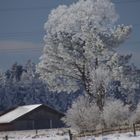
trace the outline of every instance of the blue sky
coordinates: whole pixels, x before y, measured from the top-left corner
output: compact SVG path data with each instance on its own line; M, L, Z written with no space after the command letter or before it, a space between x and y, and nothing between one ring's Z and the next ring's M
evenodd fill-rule
M44 30L43 28L44 24L47 20L48 15L52 9L56 7L61 4L67 4L67 5L72 3L77 0L0 0L0 68L4 70L5 70L11 66L14 62L19 62L17 63L24 64L29 59L30 59L37 64L42 53L43 46L43 42ZM129 25L129 24L133 25L133 32L129 39L122 47L119 51L122 53L132 53L133 57L132 62L134 62L139 68L140 66L140 25L140 0L113 0L113 1L116 5L117 12L119 13L120 17L118 23L123 23Z

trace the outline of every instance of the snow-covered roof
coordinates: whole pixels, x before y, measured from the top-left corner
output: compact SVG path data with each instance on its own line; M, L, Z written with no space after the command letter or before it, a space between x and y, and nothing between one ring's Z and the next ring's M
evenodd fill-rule
M20 106L9 112L1 116L0 117L0 123L9 123L18 118L35 109L42 105L43 104L37 104L33 105L28 105Z

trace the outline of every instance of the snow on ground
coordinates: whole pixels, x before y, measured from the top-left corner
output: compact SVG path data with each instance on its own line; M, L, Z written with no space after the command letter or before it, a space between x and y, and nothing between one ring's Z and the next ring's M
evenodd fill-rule
M121 134L118 133L105 136L93 137L88 137L78 139L80 140L140 140L140 132L136 134L138 135L136 136L134 136L133 133L129 133Z
M68 131L68 129L45 129L43 130L32 130L18 131L0 132L0 140L4 140L6 135L7 137L8 135L8 140L69 140Z
M34 130L27 131L29 130L23 131L14 131L4 132L0 132L0 140L5 140L5 136L8 136L8 140L69 140L68 131L68 129L51 129L49 130L38 130L37 132ZM129 132L130 133L121 134L117 133L105 136L101 136L97 137L92 136L80 138L76 139L78 140L140 140L140 132L137 132L137 136L133 136L133 133Z

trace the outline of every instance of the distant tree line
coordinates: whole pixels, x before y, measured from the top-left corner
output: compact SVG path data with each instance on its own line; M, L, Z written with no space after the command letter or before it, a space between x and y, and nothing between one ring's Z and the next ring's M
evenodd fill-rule
M39 103L48 105L53 107L57 109L62 111L66 111L69 106L71 105L72 101L78 97L81 93L83 91L79 91L74 94L75 93L67 94L63 93L59 94L55 92L51 92L49 91L46 83L41 80L40 81L39 75L40 74L36 73L36 66L30 59L25 65L21 65L17 63L15 63L11 66L12 67L4 72L0 72L0 111L3 111L20 105L31 104L39 104Z

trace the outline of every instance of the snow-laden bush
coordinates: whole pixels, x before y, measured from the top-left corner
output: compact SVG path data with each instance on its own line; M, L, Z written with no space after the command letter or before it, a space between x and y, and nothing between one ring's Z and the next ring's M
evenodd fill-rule
M118 125L128 124L129 120L129 108L126 104L124 107L124 104L119 100L110 100L112 101L107 101L104 107L103 116L105 123L107 127L120 126Z
M83 97L80 97L77 101L73 103L71 108L67 111L66 115L62 120L68 125L66 126L70 126L78 131L82 132L80 131L94 130L99 123L100 119L100 111L96 104L90 102L88 97L81 96Z
M104 127L110 128L113 127L120 126L125 124L129 124L130 118L130 114L129 107L128 105L124 105L124 103L119 100L111 99L113 100L106 100L104 107L102 112L97 105L96 103L90 102L89 98L83 96L73 103L71 108L67 111L66 116L62 119L66 125L71 127L81 132L86 131L94 130L96 129L100 129ZM139 116L137 117L140 118L140 106L139 109L137 112Z

